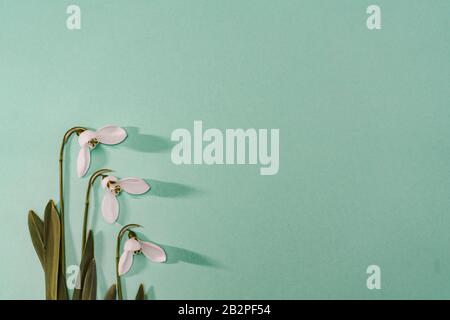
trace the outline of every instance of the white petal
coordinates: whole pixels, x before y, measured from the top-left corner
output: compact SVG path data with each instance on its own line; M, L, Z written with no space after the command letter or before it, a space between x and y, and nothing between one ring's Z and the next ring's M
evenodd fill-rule
M135 238L131 238L127 240L124 245L124 250L129 251L137 251L141 249L141 245Z
M157 262L161 263L166 261L166 255L163 249L157 245L149 242L146 242L140 241L142 252L150 261Z
M96 138L96 133L90 130L86 130L80 134L78 138L78 141L81 147L82 147L86 146L89 141L94 138Z
M77 173L78 177L81 177L85 175L89 167L90 163L90 150L88 146L85 146L80 149L77 160Z
M116 182L119 180L116 177L112 176L108 176L103 179L102 180L101 184L104 189L107 187L107 183L110 181Z
M116 198L109 190L105 190L104 195L102 202L102 208L101 206L103 216L106 221L107 222L111 224L115 222L118 216L119 210L119 206L118 202Z
M124 129L117 126L106 126L101 128L96 131L97 138L100 143L112 145L113 144L117 144L121 142L127 137L127 133Z
M133 194L142 194L146 192L150 189L150 187L144 180L137 178L124 178L119 180L119 184L122 189L128 193Z
M121 256L119 260L118 271L120 276L121 275L122 275L129 271L130 267L131 268L133 260L133 252L129 251L124 251Z

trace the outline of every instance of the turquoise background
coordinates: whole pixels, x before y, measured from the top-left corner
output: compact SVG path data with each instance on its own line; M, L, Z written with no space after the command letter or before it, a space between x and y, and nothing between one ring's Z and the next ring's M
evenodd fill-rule
M121 224L140 223L146 227L140 233L165 247L170 263L154 264L140 256L124 279L127 297L133 298L140 282L144 282L149 299L179 299L450 298L450 125L450 1L333 1L199 0L161 1L0 1L0 69L1 225L0 299L44 298L43 273L27 232L27 211L32 208L41 215L49 198L58 199L58 150L62 135L70 126L81 125L95 128L112 123L128 128L129 138L122 145L98 148L93 152L90 173L105 166L114 169L119 177L140 176L149 180L154 189L144 196L120 195L121 213L117 224L105 224L98 209L102 193L96 185L90 220L95 233L100 298L114 281L114 241ZM193 120L202 120L205 128L280 128L280 172L274 176L259 176L259 166L175 166L170 159L170 133L177 128L193 128ZM87 179L76 178L77 141L73 140L67 150L66 177L68 264L79 264L82 210ZM81 6L82 30L66 30L66 8L70 3ZM372 3L381 6L382 31L368 31L366 7ZM382 269L382 290L367 290L366 268L375 263Z

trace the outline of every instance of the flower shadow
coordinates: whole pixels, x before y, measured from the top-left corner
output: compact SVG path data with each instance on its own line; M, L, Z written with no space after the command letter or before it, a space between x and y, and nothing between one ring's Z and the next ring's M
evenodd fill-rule
M145 294L145 300L156 300L155 289L154 291L154 286L150 286L146 293Z
M164 249L167 255L167 259L166 264L174 264L182 262L195 265L213 268L219 268L217 269L223 268L223 265L218 261L212 258L202 254L183 248L173 246L164 245L160 246Z
M165 251L167 258L166 264L175 264L183 262L186 263L201 266L220 269L224 267L220 262L212 258L202 254L184 248L173 246L161 244L150 240L143 234L139 233L138 236L142 241L149 241L154 243L161 247Z
M166 198L175 198L186 197L194 194L199 193L199 190L191 186L179 183L163 181L154 179L145 179L146 181L151 187L149 194L154 196Z
M150 153L159 153L166 152L174 146L172 141L164 137L153 135L139 133L139 128L135 127L123 127L127 132L127 139L123 142L123 146L131 149L136 151Z

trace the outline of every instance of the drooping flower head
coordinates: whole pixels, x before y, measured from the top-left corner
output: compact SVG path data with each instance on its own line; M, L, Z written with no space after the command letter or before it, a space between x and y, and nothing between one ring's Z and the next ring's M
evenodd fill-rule
M113 176L108 176L102 179L102 186L105 190L103 198L101 207L103 216L106 222L110 223L114 223L117 219L119 212L119 204L117 198L122 191L122 190L130 194L136 195L145 193L151 188L143 179L137 178L125 178L119 179Z
M90 130L86 130L81 133L78 138L79 143L81 148L78 155L77 164L77 171L78 177L84 176L89 168L90 162L90 153L99 143L108 145L112 145L120 143L125 140L127 136L126 131L122 128L117 126L109 125L101 128L95 131Z
M128 272L132 266L133 260L134 255L138 255L142 254L149 260L153 262L161 263L166 262L166 255L163 249L154 243L142 241L138 239L136 235L133 231L129 231L129 239L125 242L122 255L120 257L118 267L118 271L120 276Z

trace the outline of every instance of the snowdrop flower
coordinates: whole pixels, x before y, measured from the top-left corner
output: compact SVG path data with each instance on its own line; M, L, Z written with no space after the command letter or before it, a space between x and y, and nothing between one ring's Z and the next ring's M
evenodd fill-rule
M142 253L149 261L155 262L162 263L166 261L166 255L163 249L157 245L149 242L140 241L136 236L135 232L129 231L129 239L125 242L123 252L119 260L118 268L118 272L120 276L128 272L132 265L133 261L133 256L138 255Z
M115 126L110 125L101 128L95 131L87 130L83 131L79 136L78 141L81 147L78 155L77 166L77 173L79 178L85 175L89 167L90 163L90 151L96 147L100 143L108 145L112 145L117 144L123 141L127 137L126 131L122 128Z
M122 190L130 194L142 194L147 192L151 188L144 180L137 178L127 178L119 179L113 176L106 176L102 181L102 186L105 190L101 208L104 219L109 223L114 223L118 217L119 211L119 205L118 201L116 197L120 194Z

